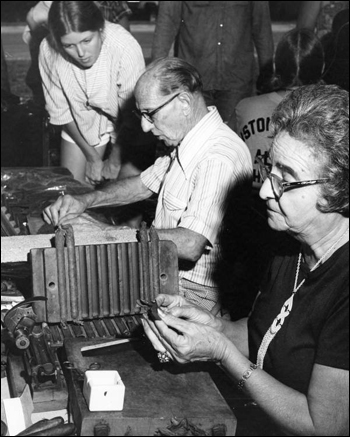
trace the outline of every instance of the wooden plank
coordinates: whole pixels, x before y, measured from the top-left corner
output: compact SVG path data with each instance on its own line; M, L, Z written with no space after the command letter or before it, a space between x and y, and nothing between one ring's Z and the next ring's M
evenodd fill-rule
M49 248L53 247L54 234L42 234L38 235L33 235L1 237L1 263L19 262L28 261L28 256L31 249L42 248ZM109 243L133 242L137 241L135 229L113 229L112 227L105 231L84 232L78 231L74 231L75 241L76 246L85 245L91 245Z

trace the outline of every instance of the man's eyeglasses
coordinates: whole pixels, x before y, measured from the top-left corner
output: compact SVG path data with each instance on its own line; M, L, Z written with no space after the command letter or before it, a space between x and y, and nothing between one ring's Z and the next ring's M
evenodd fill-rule
M156 108L151 111L141 111L137 109L133 110L133 112L141 121L142 119L143 116L149 123L153 124L154 122L152 117L164 107L174 100L176 97L180 95L180 92L173 96L163 104Z
M288 190L317 184L321 184L327 182L328 180L327 178L323 178L314 180L299 181L293 182L286 182L281 178L275 174L271 173L272 167L273 166L264 164L262 157L258 156L256 159L259 165L259 172L263 181L267 179L271 181L272 188L275 196L278 201L281 198L284 192Z

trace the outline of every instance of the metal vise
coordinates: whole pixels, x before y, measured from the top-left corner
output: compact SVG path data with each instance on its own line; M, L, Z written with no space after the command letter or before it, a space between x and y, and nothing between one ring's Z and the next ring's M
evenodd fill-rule
M135 327L140 324L139 318L141 310L137 303L139 299L152 301L159 293L178 294L178 262L176 245L170 241L160 241L154 228L147 230L143 223L139 235L139 242L98 244L98 245L75 246L72 226L63 227L56 232L56 248L36 249L31 250L33 289L34 296L43 296L47 298L46 305L33 304L38 322L47 322L52 330L54 344L61 345L65 337L70 338L80 336L89 338L115 336L128 336Z

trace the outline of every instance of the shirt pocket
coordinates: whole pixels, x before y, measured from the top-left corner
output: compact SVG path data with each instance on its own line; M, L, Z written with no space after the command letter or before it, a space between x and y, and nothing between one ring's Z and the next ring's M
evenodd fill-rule
M168 212L172 218L178 224L183 214L187 207L187 202L183 201L185 200L180 199L171 193L169 192L165 192L163 196L163 203L164 207Z

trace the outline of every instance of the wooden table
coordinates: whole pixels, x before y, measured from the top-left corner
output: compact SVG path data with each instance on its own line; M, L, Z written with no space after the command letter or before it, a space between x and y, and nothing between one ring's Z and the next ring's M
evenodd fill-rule
M236 424L236 418L217 388L210 376L210 369L216 364L210 363L197 363L183 366L173 363L160 364L157 357L156 352L147 340L141 340L126 344L85 352L81 354L81 347L98 343L96 340L75 338L66 341L64 346L68 361L81 371L87 370L92 363L100 362L100 370L118 370L126 389L125 393L124 408L122 412L90 412L82 392L83 381L76 371L69 371L68 382L70 397L70 408L74 421L82 436L93 436L95 426L101 422L107 423L110 429L109 435L151 436L159 428L166 428L173 417L186 418L201 429L209 430L216 424L225 424L227 428L227 435L235 436Z

